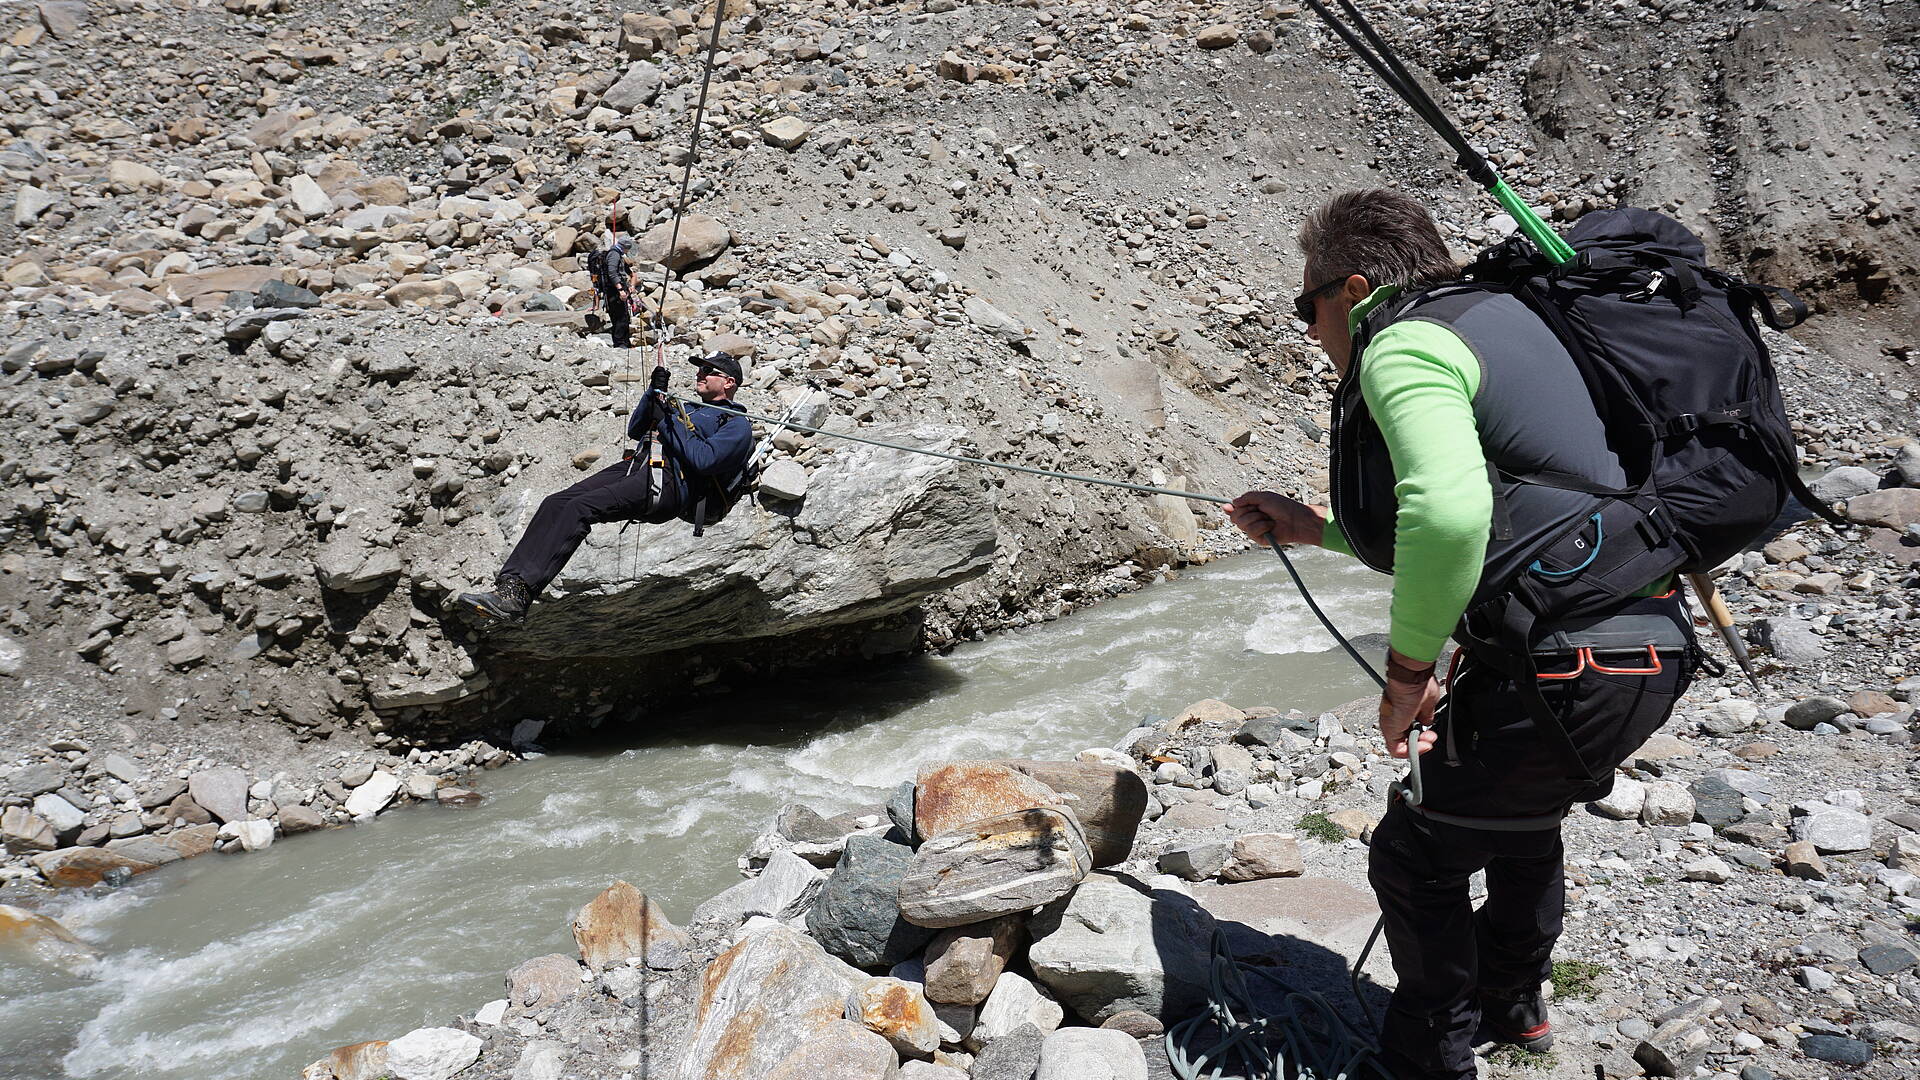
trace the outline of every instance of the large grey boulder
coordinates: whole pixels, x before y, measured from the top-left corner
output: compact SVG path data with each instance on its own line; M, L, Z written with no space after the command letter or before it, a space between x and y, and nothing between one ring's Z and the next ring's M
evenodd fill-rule
M1189 1015L1205 1000L1215 920L1190 897L1168 889L1151 889L1133 877L1101 872L1089 877L1069 896L1049 905L1031 919L1028 961L1037 978L1082 1016L1097 1024L1117 1013L1135 1009L1170 1021Z
M978 576L989 568L999 539L991 498L966 467L940 459L855 444L826 457L811 477L806 498L790 516L743 504L696 539L685 522L632 526L623 538L615 528L595 531L525 623L490 634L489 645L530 661L616 654L626 657L712 645L734 647L758 639L799 637L907 613L928 596ZM533 480L498 501L495 546L484 558L497 566L543 497L569 479L554 475ZM951 451L962 428L919 425L865 430L863 436Z
M682 1080L765 1080L803 1044L840 1032L850 993L869 978L832 957L804 935L780 926L749 936L713 960L703 972L698 1007L680 1064Z
M918 951L932 936L935 931L906 922L901 916L898 900L900 885L915 856L911 849L876 836L860 835L849 838L839 861L807 917L807 930L827 951L859 967L889 966Z

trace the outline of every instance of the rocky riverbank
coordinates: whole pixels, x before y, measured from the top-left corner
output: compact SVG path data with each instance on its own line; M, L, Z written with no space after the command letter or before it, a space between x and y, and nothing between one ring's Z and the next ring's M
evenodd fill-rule
M774 1076L1033 1077L1170 1076L1160 1034L1199 1009L1218 928L1234 954L1306 988L1338 993L1375 914L1365 883L1365 845L1398 765L1385 759L1366 698L1321 716L1204 700L1067 761L954 762L925 767L886 804L828 819L790 804L739 860L747 880L700 906L685 929L669 925L639 887L619 882L574 918L581 954L532 959L506 976L507 996L448 1026L339 1050L307 1071L310 1078L606 1075L676 1077ZM1577 809L1567 822L1569 913L1553 990L1558 1046L1550 1059L1491 1055L1487 1076L1803 1077L1841 1063L1868 1077L1900 1077L1920 1041L1920 953L1910 929L1920 915L1920 754L1915 753L1920 629L1912 617L1916 544L1869 530L1863 544L1813 521L1794 527L1720 576L1722 593L1753 622L1764 688L1756 693L1738 674L1699 677L1669 725L1630 758L1608 799ZM1816 485L1864 522L1909 498L1909 452L1884 474L1838 469ZM1361 993L1375 1009L1393 977L1376 955Z
M504 996L449 1024L339 1049L307 1069L308 1080L542 1076L983 1078L1169 1077L1162 1034L1202 1006L1218 930L1231 953L1300 987L1338 994L1376 914L1365 885L1365 845L1398 765L1385 759L1366 698L1321 716L1204 700L1067 761L948 762L926 766L886 804L827 818L790 804L739 860L747 880L700 905L685 928L672 926L637 886L619 881L573 917L579 955L543 955L507 973ZM1610 797L1568 818L1569 920L1552 986L1558 1046L1549 1058L1492 1054L1486 1076L1812 1077L1838 1062L1870 1077L1900 1077L1920 1040L1920 954L1909 929L1920 908L1920 798L1915 797L1913 626L1904 623L1851 646L1843 662L1757 653L1772 673L1761 695L1736 678L1702 676L1669 726L1631 757ZM1743 608L1782 594L1778 568L1722 578ZM1368 963L1361 1002L1336 997L1349 1014L1378 1006L1393 978L1379 954ZM1833 537L1826 525L1802 525L1772 544L1761 565ZM1891 570L1879 553L1857 546L1845 557L1853 574ZM1831 624L1807 632L1818 644L1845 632Z

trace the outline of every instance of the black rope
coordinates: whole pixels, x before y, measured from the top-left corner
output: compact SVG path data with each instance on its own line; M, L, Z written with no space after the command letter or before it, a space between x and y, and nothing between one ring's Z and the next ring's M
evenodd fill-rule
M1384 690L1386 681L1378 672L1356 649L1318 605L1281 545L1270 534L1267 539L1268 544L1280 559L1303 599L1324 627L1354 661Z
M655 342L662 342L666 324L664 311L668 296L673 272L666 263L672 256L685 212L693 168L697 160L703 119L725 16L726 0L717 0L713 18L712 32L709 39L688 149L673 215L669 239L664 255L660 299L654 314Z

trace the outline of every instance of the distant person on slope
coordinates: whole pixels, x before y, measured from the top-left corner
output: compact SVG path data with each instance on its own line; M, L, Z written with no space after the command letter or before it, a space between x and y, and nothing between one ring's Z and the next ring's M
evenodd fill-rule
M594 253L597 269L593 276L593 283L608 317L611 343L618 348L629 348L633 297L637 293L632 270L627 258L634 244L633 238L614 239L615 234L610 231L608 244L602 251Z
M1334 409L1331 511L1268 492L1247 492L1228 508L1234 523L1254 539L1320 545L1392 571L1391 632L1378 725L1391 755L1423 754L1424 801L1417 808L1396 797L1375 830L1368 859L1398 980L1382 1031L1383 1067L1398 1080L1472 1080L1477 1027L1496 1040L1544 1051L1553 1038L1541 989L1564 918L1564 873L1560 821L1572 804L1602 797L1612 788L1614 768L1666 720L1696 664L1691 620L1665 579L1648 584L1581 632L1610 627L1658 641L1624 662L1542 665L1542 692L1557 727L1603 780L1575 780L1555 755L1561 735L1537 724L1512 681L1460 626L1496 551L1582 527L1587 501L1576 490L1513 482L1511 477L1558 475L1599 487L1619 487L1626 478L1572 358L1538 318L1510 294L1467 286L1428 291L1459 272L1426 210L1398 192L1375 190L1339 195L1311 215L1299 233L1306 266L1296 313L1342 374ZM1442 690L1434 664L1450 635L1461 639L1465 656ZM1485 870L1487 899L1477 912L1470 907L1469 877Z
M462 594L456 601L456 611L482 627L521 621L533 600L557 576L595 524L631 520L663 522L685 514L714 484L725 484L745 467L754 445L751 423L732 399L744 373L737 358L720 351L695 359L696 391L703 403L687 408L665 396L669 376L662 351L646 393L629 420L628 436L640 443L640 452L544 499L499 574L493 591Z

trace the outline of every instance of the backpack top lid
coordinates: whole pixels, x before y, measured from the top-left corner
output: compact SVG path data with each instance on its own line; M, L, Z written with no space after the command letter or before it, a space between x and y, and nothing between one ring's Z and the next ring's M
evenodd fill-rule
M1582 216L1566 238L1575 249L1600 248L1624 249L1631 248L1694 263L1705 263L1706 254L1703 242L1681 223L1663 213L1637 208L1620 208L1593 212Z

